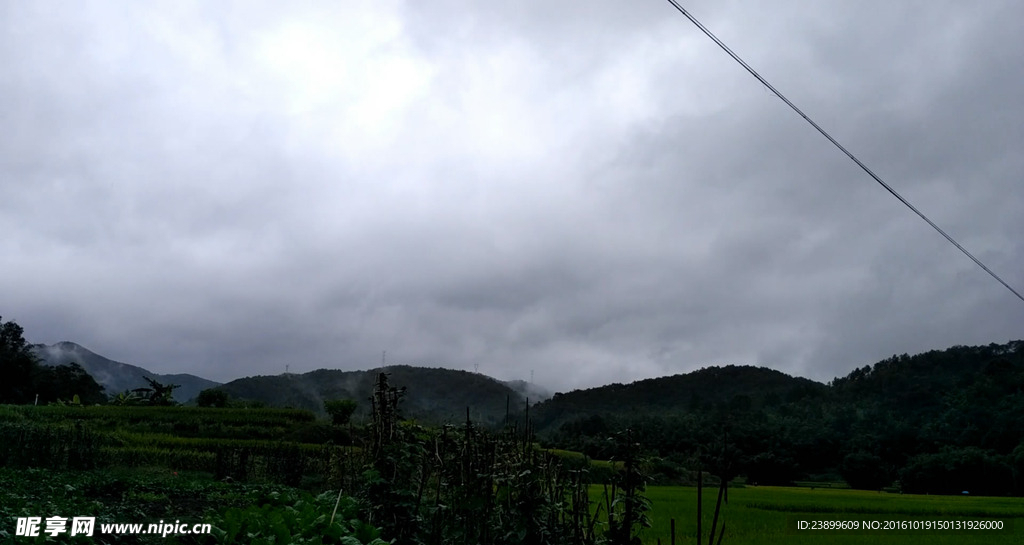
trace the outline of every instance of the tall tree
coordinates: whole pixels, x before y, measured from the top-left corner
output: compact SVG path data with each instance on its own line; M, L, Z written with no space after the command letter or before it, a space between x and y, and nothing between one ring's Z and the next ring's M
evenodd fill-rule
M52 367L44 365L39 365L34 379L35 386L34 391L39 394L39 403L45 403L57 401L69 401L78 396L82 404L89 405L106 403L107 399L102 387L78 364L73 362L68 364Z
M148 377L143 377L149 384L151 388L137 388L132 391L139 393L144 399L143 404L157 406L169 406L178 405L177 401L173 399L173 391L181 386L180 385L170 384L165 385Z
M33 378L38 365L37 361L23 335L23 328L13 321L3 322L0 316L0 403L19 404L32 402Z

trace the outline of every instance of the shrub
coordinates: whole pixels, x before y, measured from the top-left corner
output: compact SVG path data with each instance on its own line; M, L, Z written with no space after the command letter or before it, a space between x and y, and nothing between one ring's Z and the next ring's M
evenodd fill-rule
M948 448L938 453L922 454L911 458L900 473L902 490L913 493L958 494L964 491L980 495L1001 495L1011 493L1013 485L1012 471L1004 458L992 452L975 447Z
M197 398L197 404L199 407L212 408L223 408L227 407L229 399L228 393L220 389L210 388L201 391Z
M846 455L843 460L839 469L840 474L851 488L866 490L878 490L892 483L892 478L882 459L877 456L864 452L857 452Z
M757 484L770 485L789 485L799 476L796 462L790 457L769 452L763 452L747 459L745 465L748 482Z
M357 407L357 402L347 399L341 400L329 400L324 402L324 406L325 410L332 420L332 424L337 425L347 425L351 418Z

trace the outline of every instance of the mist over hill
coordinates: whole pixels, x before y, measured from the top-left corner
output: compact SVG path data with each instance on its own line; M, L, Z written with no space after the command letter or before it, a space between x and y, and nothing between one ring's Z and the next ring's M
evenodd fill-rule
M549 399L553 396L553 392L542 386L522 380L513 380L509 381L504 381L505 385L517 392L523 397L527 399L531 404Z
M495 425L503 420L507 410L514 414L524 409L526 396L519 391L525 389L522 385L517 388L482 374L458 370L395 365L370 370L348 371L322 369L306 373L248 377L232 381L219 387L233 398L261 402L270 406L303 408L322 414L324 401L334 399L352 399L360 405L356 416L369 413L369 401L378 373L387 373L391 386L407 389L400 408L406 417L433 422L456 422L465 420L468 407L472 420Z
M625 431L661 464L658 478L672 482L681 467L698 463L718 474L764 484L786 484L798 479L843 480L858 488L876 489L898 482L904 491L919 493L956 493L970 489L986 495L1024 494L1024 340L981 346L956 346L915 355L901 354L858 368L825 384L762 367L741 366L708 367L689 373L547 395L543 388L521 381L503 382L482 374L457 370L400 365L357 371L320 369L309 373L246 377L222 385L191 375L164 375L105 358L71 342L32 346L32 350L46 365L79 364L111 393L145 386L144 375L164 383L182 384L177 400L186 401L205 388L218 387L236 401L257 402L266 406L304 408L323 415L326 400L349 399L357 402L356 422L367 417L375 382L382 372L404 395L400 410L404 417L430 424L459 423L467 418L490 427L529 416L538 440L547 446L578 451L598 460L619 457L617 435Z
M221 384L192 374L158 374L141 367L112 360L91 351L73 342L63 341L52 345L38 344L32 346L32 351L44 365L57 366L76 362L103 387L107 395L115 394L125 391L149 386L143 377L148 377L164 384L177 384L181 386L174 391L174 398L180 402L186 402L196 397L201 390L217 386Z

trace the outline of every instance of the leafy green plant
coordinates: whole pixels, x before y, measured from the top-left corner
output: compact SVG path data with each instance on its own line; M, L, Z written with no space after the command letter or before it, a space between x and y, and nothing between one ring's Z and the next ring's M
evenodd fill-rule
M640 533L651 526L650 520L647 514L651 507L650 501L644 494L648 478L644 471L646 460L642 454L640 444L634 440L631 429L627 429L624 433L617 434L622 454L622 469L610 488L606 487L605 501L607 515L609 544L614 545L639 545L641 541Z
M368 460L360 495L367 507L367 520L380 527L383 535L404 544L463 543L485 543L497 545L591 545L605 542L587 491L589 474L584 458L568 469L561 455L542 450L534 443L528 419L524 430L512 425L498 434L477 426L467 417L463 426L447 425L439 429L431 429L401 420L398 406L404 392L389 385L385 374L380 374L373 401L370 441L365 450Z
M342 399L338 400L328 400L324 402L324 409L331 418L332 424L342 426L348 424L353 414L357 408L356 402L349 399Z
M379 530L358 518L359 506L355 499L343 496L336 499L334 492L326 492L314 497L310 492L288 491L274 491L260 500L257 505L246 508L232 508L206 519L212 526L212 533L195 539L194 543L213 545L268 545L272 544L319 545L335 544L348 545L387 545L379 536Z

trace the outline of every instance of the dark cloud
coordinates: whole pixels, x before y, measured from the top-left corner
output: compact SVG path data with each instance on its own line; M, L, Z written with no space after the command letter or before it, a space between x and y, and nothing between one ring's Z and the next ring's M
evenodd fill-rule
M331 367L349 369L375 366L386 349L390 362L472 368L507 380L530 377L557 390L683 372L714 364L758 364L824 381L895 353L1019 339L1024 306L900 204L665 3L307 3L291 5L6 5L0 25L0 119L0 215L4 317L21 322L32 342L76 341L107 356L165 372L191 372L214 379ZM1018 58L1020 7L1011 1L965 6L950 2L789 3L697 2L687 8L880 175L1016 287L1022 287L1024 204L1018 185L1024 171L1024 67Z

